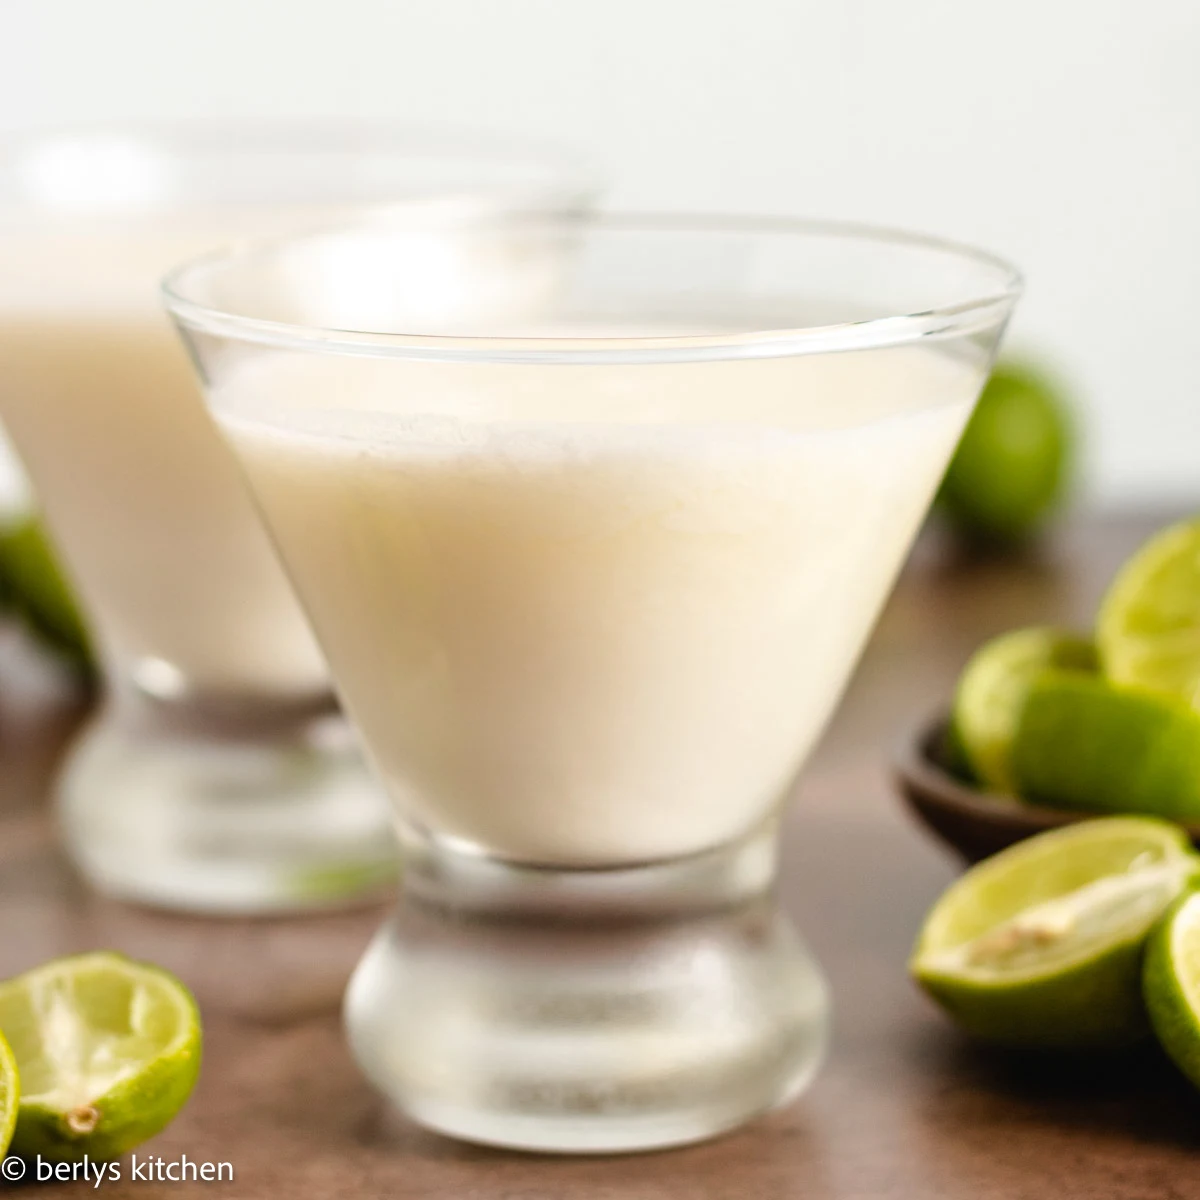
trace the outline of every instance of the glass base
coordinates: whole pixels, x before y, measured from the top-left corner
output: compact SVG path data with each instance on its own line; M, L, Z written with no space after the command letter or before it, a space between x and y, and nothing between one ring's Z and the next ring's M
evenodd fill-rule
M383 893L395 880L397 851L389 810L381 790L370 776L340 715L325 715L298 728L241 739L129 727L111 709L101 712L73 747L58 786L59 813L68 852L89 883L108 896L162 908L218 915L252 915L307 911L360 903Z
M364 1073L402 1111L422 1125L467 1141L531 1151L563 1153L618 1153L668 1147L712 1137L798 1095L814 1077L826 1045L830 1006L822 973L769 891L776 835L773 825L734 846L681 861L620 870L553 870L516 866L453 849L406 831L404 895L397 911L374 940L348 986L345 1015L351 1047Z

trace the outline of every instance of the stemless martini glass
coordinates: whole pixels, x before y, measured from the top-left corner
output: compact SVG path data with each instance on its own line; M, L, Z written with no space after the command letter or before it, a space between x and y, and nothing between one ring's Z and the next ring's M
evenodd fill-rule
M424 135L356 124L239 124L78 130L32 135L0 146L0 412L33 479L43 511L90 618L102 661L106 701L72 756L60 788L67 845L86 875L105 892L174 908L247 913L341 903L376 888L393 874L394 851L385 804L339 719L325 665L256 514L233 459L205 412L184 353L158 303L158 280L171 263L245 235L264 235L330 221L346 206L401 203L465 221L509 207L572 211L586 203L592 182L574 165L542 150L471 136ZM440 276L435 262L427 271L434 304Z
M370 1078L418 1122L473 1141L553 1151L630 1151L705 1138L797 1093L814 1074L824 1040L827 1004L819 971L771 899L781 807L840 693L981 388L1019 287L1015 272L989 255L923 237L838 225L762 219L530 219L438 237L370 221L198 260L170 275L164 292L329 660L344 701L391 796L406 860L401 906L361 962L346 996L351 1045ZM533 263L539 285L493 306L484 287L466 319L393 301L434 248L457 255L468 291L474 264L499 259Z

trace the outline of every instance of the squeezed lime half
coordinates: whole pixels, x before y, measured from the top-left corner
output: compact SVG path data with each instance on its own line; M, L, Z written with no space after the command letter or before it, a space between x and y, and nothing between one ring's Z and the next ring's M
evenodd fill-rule
M20 1095L18 1070L15 1058L4 1036L0 1033L0 1159L5 1155L11 1142L16 1122Z
M0 984L0 1028L11 1047L23 1083L11 1147L15 1153L58 1161L116 1158L162 1130L184 1106L197 1077L202 1049L199 1013L188 989L167 971L105 951L58 959Z
M1094 820L1043 834L1010 848L971 869L946 891L927 917L909 966L916 980L966 1032L985 1040L1011 1045L1073 1051L1118 1046L1136 1041L1148 1032L1141 987L1142 950L1154 922L1193 880L1200 866L1183 831L1170 823L1137 816Z

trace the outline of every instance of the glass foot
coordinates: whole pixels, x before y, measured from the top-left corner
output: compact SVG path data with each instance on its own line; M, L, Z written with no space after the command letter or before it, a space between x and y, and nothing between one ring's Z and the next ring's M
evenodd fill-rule
M426 842L424 852L406 855L405 893L395 914L375 939L350 982L345 1013L351 1046L364 1073L408 1116L429 1128L472 1142L541 1152L616 1153L667 1147L712 1137L798 1095L814 1077L825 1049L829 1006L826 986L816 963L763 884L769 882L775 835L771 828L734 847L688 860L619 871L563 871L516 867Z
M111 714L101 713L72 749L58 787L59 813L68 852L89 883L109 896L162 908L212 914L245 915L302 911L349 905L377 896L394 882L398 857L386 799L368 773L341 716L326 716L286 735L243 740L143 732L123 727Z

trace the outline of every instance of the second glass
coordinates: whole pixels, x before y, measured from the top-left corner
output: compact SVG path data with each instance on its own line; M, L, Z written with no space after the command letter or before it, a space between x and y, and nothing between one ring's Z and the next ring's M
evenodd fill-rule
M157 280L172 262L243 236L268 234L328 220L345 206L402 203L465 217L508 207L568 212L586 203L591 184L574 166L537 151L469 138L426 138L358 125L304 127L246 125L80 131L35 136L0 149L0 413L35 484L41 507L92 625L104 677L104 703L71 757L59 790L68 848L88 879L111 895L188 910L247 913L337 904L375 891L394 874L394 844L386 809L337 710L325 663L249 500L234 461L205 414L184 354L157 304Z

